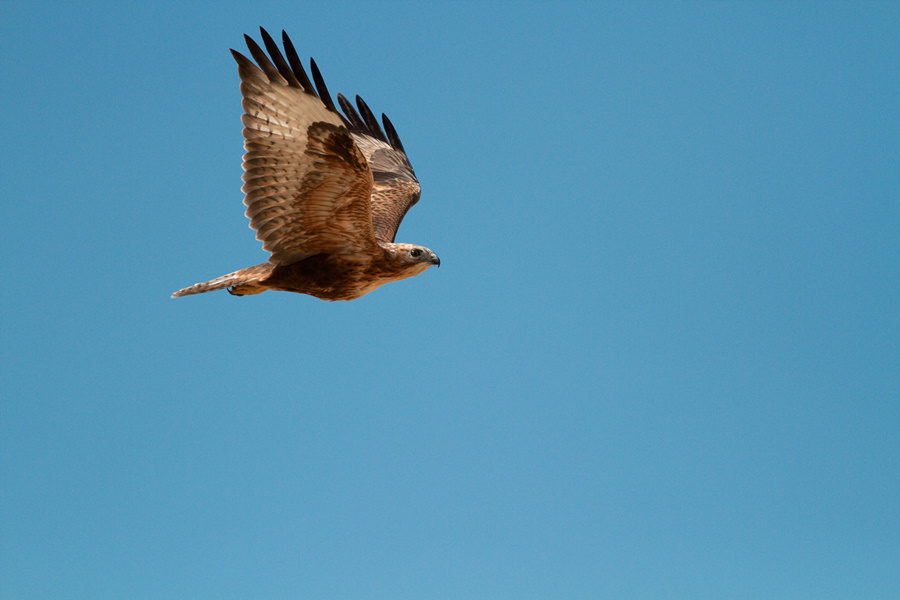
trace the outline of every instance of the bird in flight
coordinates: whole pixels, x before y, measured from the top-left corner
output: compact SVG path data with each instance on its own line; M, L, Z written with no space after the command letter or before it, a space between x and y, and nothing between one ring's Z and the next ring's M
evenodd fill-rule
M248 36L244 35L249 51L256 63L232 49L241 81L244 147L243 174L246 214L269 256L269 261L176 291L172 298L228 288L232 295L249 295L274 290L303 293L328 301L356 299L387 283L415 276L441 262L434 252L423 246L394 242L397 229L409 208L419 200L421 190L405 151L390 120L382 114L383 128L361 97L356 97L356 109L342 94L336 95L343 114L336 109L315 62L310 60L313 87L287 34L283 32L284 56L270 35L261 27L260 32L269 56Z

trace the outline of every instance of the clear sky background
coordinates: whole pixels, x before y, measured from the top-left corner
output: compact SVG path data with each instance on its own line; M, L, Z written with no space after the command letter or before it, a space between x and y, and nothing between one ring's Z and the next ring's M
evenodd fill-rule
M353 3L287 2L74 3L2 2L2 353L0 598L159 599L898 598L900 592L900 7L895 3ZM358 94L394 121L422 184L423 195L397 237L435 249L444 265L346 304L275 292L240 299L223 292L172 300L172 291L267 259L243 215L239 79L231 55L258 26L290 33L301 56L315 56L333 93Z

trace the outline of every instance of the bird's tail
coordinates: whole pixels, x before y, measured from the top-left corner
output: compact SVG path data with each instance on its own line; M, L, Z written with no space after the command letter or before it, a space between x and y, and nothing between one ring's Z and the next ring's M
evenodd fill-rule
M203 283L198 283L173 293L172 298L202 293L229 288L229 292L235 295L248 295L261 293L269 288L259 283L270 275L274 267L269 262L240 270Z

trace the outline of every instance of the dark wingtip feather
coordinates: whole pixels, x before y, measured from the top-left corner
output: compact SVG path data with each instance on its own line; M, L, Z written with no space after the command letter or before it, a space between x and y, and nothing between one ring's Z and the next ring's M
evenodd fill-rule
M384 128L391 146L398 150L405 153L405 150L393 125L386 115L382 112L382 119L384 126Z
M264 28L260 27L260 32L266 48L271 59L279 73L285 78L290 86L295 87L302 87L302 84L293 72L286 61L277 45L273 39Z
M309 94L316 95L315 89L309 79L293 45L287 33L283 29L282 34L282 39L287 59L291 69L299 81L304 90Z
M329 110L339 114L335 105L330 95L319 70L314 60L311 57L310 63L313 79L319 97Z
M264 59L264 62L268 62L268 59L265 55L262 50L256 42L249 35L245 34L244 35L245 42L251 54L255 60L259 60L257 55L262 55Z
M369 131L369 134L386 143L389 142L388 141L378 121L374 116L371 110L359 95L357 95L356 100L357 106L362 117Z
M356 111L352 105L342 94L338 93L337 96L339 105L354 128L362 130L366 129L365 123Z
M259 67L266 75L270 81L278 81L282 76L259 45L251 38L245 34L245 38L249 51Z

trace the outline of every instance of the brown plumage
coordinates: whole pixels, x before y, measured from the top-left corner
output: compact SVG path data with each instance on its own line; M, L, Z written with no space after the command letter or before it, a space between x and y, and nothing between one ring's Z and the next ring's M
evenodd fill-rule
M304 293L326 300L354 300L386 283L412 277L441 262L431 250L418 245L394 243L396 232L408 209L419 200L420 187L403 147L390 121L382 114L384 131L362 98L356 97L358 112L343 95L336 96L344 114L337 111L314 60L310 64L315 88L306 74L286 33L282 32L286 60L269 34L260 29L268 55L249 37L244 36L255 63L232 49L241 81L245 146L243 188L250 226L271 256L267 262L177 291L173 298L227 288L234 295L247 295L276 290Z

